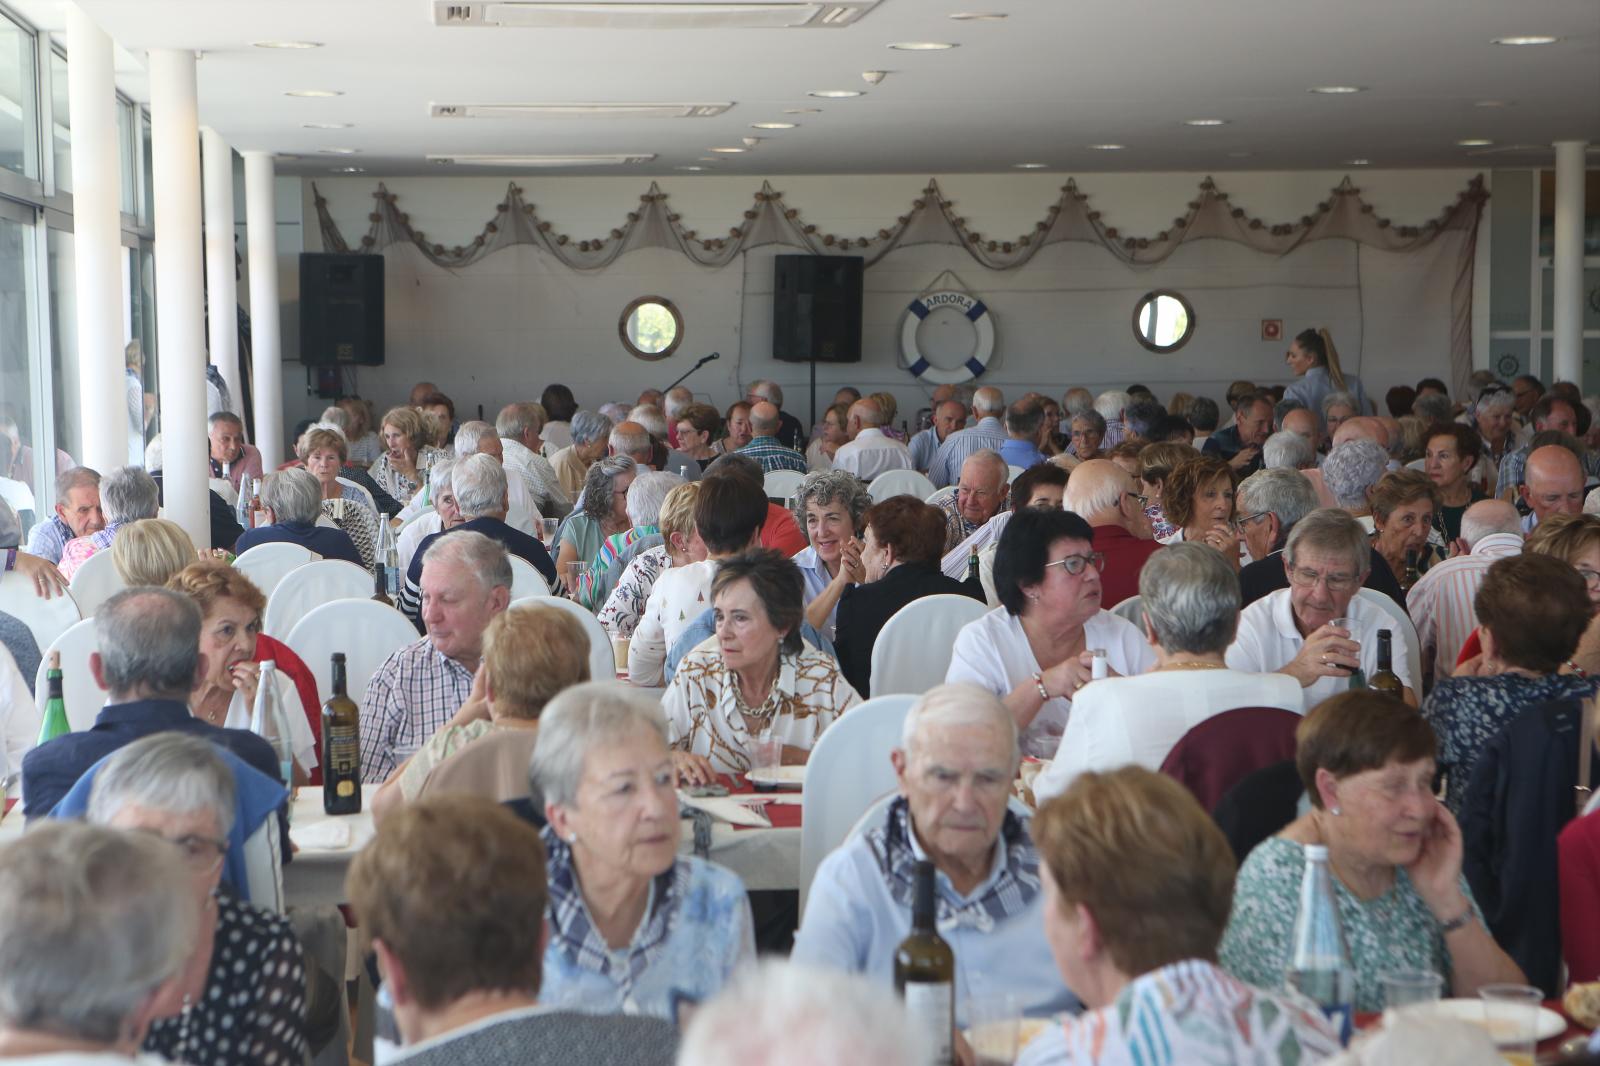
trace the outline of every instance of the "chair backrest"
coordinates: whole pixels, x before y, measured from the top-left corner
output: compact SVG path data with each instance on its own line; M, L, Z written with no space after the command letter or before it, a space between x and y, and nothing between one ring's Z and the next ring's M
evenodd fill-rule
M616 660L609 634L592 613L580 605L564 597L545 594L512 599L511 606L548 606L567 611L578 618L589 638L591 681L613 681L617 678Z
M0 572L0 609L22 621L32 633L39 648L44 649L62 633L81 619L82 615L73 597L68 593L58 592L48 599L38 596L31 578L17 571Z
M805 474L791 470L776 470L764 474L764 488L767 498L787 501L793 496L803 482Z
M52 652L60 652L63 675L63 694L70 726L75 732L91 728L109 696L95 681L89 665L90 655L98 651L98 639L93 619L84 619L61 632L48 646L40 645L45 650L36 674L34 691L36 704L42 717L48 697L47 671Z
M280 640L312 609L335 600L371 597L373 588L373 577L364 568L344 560L318 559L294 569L285 576L269 596L261 631Z
M116 568L111 549L107 548L97 552L84 561L74 573L69 583L69 588L82 616L86 618L92 617L106 600L128 587L125 580Z
M1298 816L1299 803L1304 791L1295 762L1281 761L1248 773L1223 795L1212 813L1213 818L1222 830L1234 853L1237 865L1241 865L1256 846L1278 833Z
M869 483L868 490L874 502L878 503L898 495L909 495L920 499L924 499L935 492L935 487L925 475L915 470L907 469L894 469L880 474Z
M279 914L285 912L285 898L283 882L280 831L277 817L269 817L244 841L244 849L247 889L251 905Z
M1414 624L1403 607L1388 595L1373 589L1361 588L1357 593L1363 601L1382 609L1390 616L1394 633L1403 640L1407 655L1407 662L1412 678L1412 687L1420 700L1422 695L1421 688L1422 669L1420 640Z
M517 555L509 555L513 578L510 594L513 601L524 598L550 595L550 588L546 580L531 563Z
M1013 464L1008 464L1008 475L1007 479L1008 483L1014 482L1016 478L1024 472L1024 468Z
M955 495L958 487L954 485L947 485L947 486L937 489L925 497L925 502L931 505L937 506L944 500Z
M895 613L877 634L871 654L871 691L876 696L903 693L919 694L943 682L949 666L956 637L964 626L980 618L990 610L987 604L963 595L942 594L917 598Z
M278 585L289 572L298 567L321 557L304 546L283 542L271 542L254 546L239 554L232 564L244 573L261 592L270 599Z
M364 596L360 598L338 599L313 607L295 622L283 640L306 664L316 681L319 698L324 701L332 694L331 653L342 652L346 657L348 696L358 704L363 704L368 684L374 671L394 652L418 639L416 627L395 608Z
M907 693L874 697L845 712L820 735L808 759L802 809L799 886L800 910L803 915L810 884L822 859L847 838L852 828L874 801L897 786L889 752L899 745L904 720L916 697Z
M430 510L416 515L402 524L396 532L396 540L398 556L398 567L402 577L409 571L409 567L422 540L434 533L439 532L442 527L442 520L438 513Z
M209 488L225 501L231 508L238 504L238 492L230 481L225 478L214 478L209 478Z
M1206 811L1213 810L1224 794L1250 773L1275 763L1295 758L1295 731L1302 719L1302 715L1279 708L1247 707L1227 711L1209 718L1190 729L1171 750L1159 769L1190 789Z
M1142 598L1136 595L1126 598L1108 609L1111 613L1128 621L1143 633L1142 610Z
M342 485L357 490L365 500L367 505L376 515L377 511L375 502L369 490L364 486L352 480L342 477L337 477L336 482Z

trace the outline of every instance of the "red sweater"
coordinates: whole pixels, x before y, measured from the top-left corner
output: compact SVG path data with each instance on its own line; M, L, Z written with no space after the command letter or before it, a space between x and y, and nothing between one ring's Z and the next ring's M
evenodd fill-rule
M1163 546L1157 542L1136 537L1120 525L1093 526L1093 549L1103 554L1105 562L1101 572L1102 596L1101 608L1109 609L1126 599L1139 595L1139 576L1145 561Z

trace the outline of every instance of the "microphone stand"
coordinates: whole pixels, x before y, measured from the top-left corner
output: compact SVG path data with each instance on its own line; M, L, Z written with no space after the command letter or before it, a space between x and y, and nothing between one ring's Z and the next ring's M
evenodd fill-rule
M713 352L703 357L693 366L663 390L663 394L675 387L707 363L720 358L720 352Z

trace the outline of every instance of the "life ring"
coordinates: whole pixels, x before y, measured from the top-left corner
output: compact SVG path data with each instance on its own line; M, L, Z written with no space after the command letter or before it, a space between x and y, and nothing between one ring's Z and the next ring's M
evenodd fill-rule
M994 349L994 328L986 304L973 296L957 291L937 291L918 297L910 302L901 333L901 353L910 372L921 380L936 384L959 384L981 376L985 371ZM959 367L948 369L936 367L917 351L917 330L922 320L935 309L943 307L955 308L971 321L976 332L977 341L974 351Z

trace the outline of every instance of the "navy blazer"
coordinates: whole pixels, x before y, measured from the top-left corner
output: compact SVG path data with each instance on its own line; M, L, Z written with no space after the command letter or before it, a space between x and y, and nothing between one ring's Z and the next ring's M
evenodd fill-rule
M936 594L967 595L983 603L983 595L966 583L943 575L936 562L907 562L894 567L878 581L846 587L840 599L837 610L834 643L835 653L845 677L864 700L869 697L872 650L879 631L898 610L917 599Z
M279 522L243 532L237 539L234 550L236 554L241 554L250 548L262 544L279 542L297 544L328 559L335 559L350 562L365 569L365 564L349 535L340 529L317 526L311 523Z

